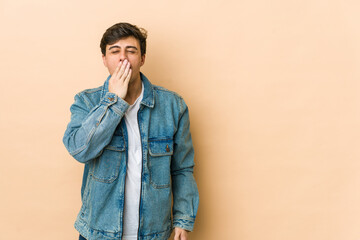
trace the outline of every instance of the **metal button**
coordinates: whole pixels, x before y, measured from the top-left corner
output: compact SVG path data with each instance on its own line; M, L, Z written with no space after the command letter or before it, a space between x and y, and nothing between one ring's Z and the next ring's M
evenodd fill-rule
M108 100L113 101L115 99L113 98L108 98Z
M168 145L166 145L166 152L170 152L170 149Z

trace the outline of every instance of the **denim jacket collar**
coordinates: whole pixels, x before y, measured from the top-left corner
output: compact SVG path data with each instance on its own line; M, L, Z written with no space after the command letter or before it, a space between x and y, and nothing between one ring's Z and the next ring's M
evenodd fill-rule
M143 81L144 87L144 94L141 103L142 104L153 109L155 100L154 94L154 90L152 85L145 75L144 74L140 72L140 76L142 81ZM112 75L109 75L106 80L103 86L102 91L101 98L103 98L108 91L109 80L111 76Z

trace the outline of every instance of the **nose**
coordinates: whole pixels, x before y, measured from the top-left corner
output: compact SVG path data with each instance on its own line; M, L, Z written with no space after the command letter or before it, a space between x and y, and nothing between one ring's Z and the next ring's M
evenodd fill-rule
M121 51L120 55L120 59L118 60L123 61L128 58L127 57L127 56L125 51Z

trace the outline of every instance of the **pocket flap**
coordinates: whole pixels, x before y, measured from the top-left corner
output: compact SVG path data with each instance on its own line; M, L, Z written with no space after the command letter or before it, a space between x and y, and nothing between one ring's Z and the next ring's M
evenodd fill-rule
M161 156L172 155L173 153L173 140L171 139L149 139L149 152L151 156Z

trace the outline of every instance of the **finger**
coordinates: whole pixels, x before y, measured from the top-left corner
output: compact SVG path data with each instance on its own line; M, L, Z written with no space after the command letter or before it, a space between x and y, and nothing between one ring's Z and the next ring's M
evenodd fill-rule
M125 70L128 64L128 61L125 59L123 62L123 63L120 68L117 74L116 78L119 79L121 78L124 73Z
M182 234L180 237L180 240L188 240L187 235L186 234Z
M185 231L186 230L182 230L180 233L180 240L187 240L187 235Z
M132 69L130 69L127 76L124 81L124 84L127 85L128 85L131 78L132 73Z
M118 72L122 64L122 61L120 61L117 65L113 73L112 74L110 79L109 80L109 84L111 84L116 82Z
M174 240L180 240L180 236L179 231L175 228Z
M121 67L123 62L121 61L120 61L117 66L113 73L113 75L115 78L118 73L120 69L120 67Z
M123 74L120 78L123 80L121 81L125 81L125 80L127 77L131 68L130 67L130 63L129 63L125 65L127 66L126 67Z

